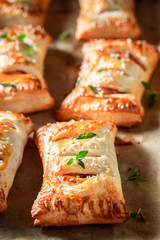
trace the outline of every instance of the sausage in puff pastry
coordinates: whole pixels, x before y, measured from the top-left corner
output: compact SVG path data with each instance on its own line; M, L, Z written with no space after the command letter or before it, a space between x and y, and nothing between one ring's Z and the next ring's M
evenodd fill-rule
M30 25L22 26L6 28L0 31L0 110L8 110L19 113L23 112L24 113L32 112L46 109L50 108L53 104L53 100L48 91L46 83L43 77L43 68L44 60L49 42L50 42L50 36L39 26L33 27Z
M106 224L121 223L127 220L129 215L123 195L121 186L121 182L117 164L114 142L116 132L116 128L114 124L103 121L91 120L93 121L84 121L76 122L72 121L46 125L38 130L35 135L35 140L40 152L43 161L44 175L43 184L40 192L32 208L32 215L35 219L35 226L44 227L54 225L60 226L90 224Z
M57 118L61 120L68 120L73 119L77 120L84 119L97 119L109 121L121 126L131 126L142 121L144 114L144 110L141 104L141 99L144 89L142 81L148 82L158 61L159 57L158 51L151 45L144 41L134 41L130 39L126 40L104 40L100 39L91 41L85 44L83 48L84 58L78 80L78 84L62 103L60 108L57 113Z
M49 2L50 1L45 1L43 0L43 4L41 0L38 1L34 0L0 0L0 26L3 27L11 26L24 25L31 24L35 26L38 25L44 26L45 15Z
M86 40L94 38L131 38L135 39L141 36L142 32L137 22L134 12L134 0L79 0L80 4L81 10L77 23L76 38L79 40Z
M7 197L10 189L13 183L16 172L18 168L21 163L23 155L23 151L28 139L28 135L34 130L34 126L30 119L29 118L25 118L23 115L0 111L0 212L6 211L7 207Z

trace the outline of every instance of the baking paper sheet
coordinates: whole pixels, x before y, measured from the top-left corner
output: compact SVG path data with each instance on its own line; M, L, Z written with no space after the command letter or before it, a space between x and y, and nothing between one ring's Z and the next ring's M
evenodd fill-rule
M147 94L144 94L143 100L143 104L145 108L145 116L144 121L140 125L130 128L120 128L118 134L121 139L128 136L128 139L134 140L134 144L126 145L116 146L119 167L121 178L125 177L130 167L134 167L141 169L144 183L128 182L123 183L123 189L125 198L130 212L134 212L142 207L142 212L146 219L146 223L136 219L131 219L126 223L118 225L95 225L87 226L65 227L34 228L33 224L33 220L30 214L31 207L41 186L42 180L42 166L38 151L34 143L33 139L30 139L25 149L24 154L23 161L18 171L12 188L9 194L8 201L8 210L4 213L0 215L0 240L14 239L37 240L45 239L50 240L78 240L85 239L90 240L123 239L127 240L134 239L139 240L143 239L148 240L160 240L160 149L160 97L157 98L158 101L155 107L151 109L146 106ZM69 27L75 26L77 16L79 9L77 0L54 0L50 5L46 22L46 29L52 35L54 39L50 46L46 60L45 67L45 74L51 95L55 98L56 105L50 110L29 115L32 119L37 128L50 122L55 122L55 111L63 99L72 89L76 80L81 60L81 43L76 42L73 37L63 41L58 40L57 35ZM158 45L160 41L160 1L156 0L140 0L136 2L138 19L144 31L144 38L151 43ZM158 66L151 80L153 88L160 92L160 68Z

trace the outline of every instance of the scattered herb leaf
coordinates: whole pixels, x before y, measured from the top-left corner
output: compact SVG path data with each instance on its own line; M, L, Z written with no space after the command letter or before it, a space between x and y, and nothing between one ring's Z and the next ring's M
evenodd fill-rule
M85 169L85 166L81 159L78 159L78 163L81 167Z
M77 155L76 153L76 160L77 160L79 165L83 168L85 169L85 166L82 160L84 158L85 158L88 153L88 150L82 150L84 151L80 151ZM74 159L75 158L70 158L68 162L67 161L67 165L71 165L73 163Z
M92 138L97 135L94 133L88 132L90 133L85 134L84 132L78 136L77 139L81 139Z
M17 37L18 40L22 42L24 42L22 41L26 38L26 34L22 33L20 33Z
M101 68L96 71L99 73L105 70L104 68Z
M141 81L143 82L141 82L142 84L145 88L150 94L148 97L148 101L147 99L148 105L149 107L153 107L156 103L156 96L160 93L156 91L155 91L151 85L150 83L146 82Z
M88 150L82 150L84 151L80 151L76 156L76 160L77 160L85 158L85 157L88 153Z
M128 172L127 175L122 181L123 182L129 181L136 180L139 182L143 182L144 180L145 179L141 178L141 171L139 168L135 173L135 168L131 168Z
M95 87L91 86L93 85L88 85L88 86L92 92L100 94L98 95L102 97L103 97L104 93L104 91L100 90L99 90Z
M8 37L7 34L9 32L3 32L0 36L0 38L7 38Z
M157 92L153 92L155 93L150 94L148 98L148 103L149 107L153 107L156 103L156 96L160 93Z
M11 87L15 89L17 89L17 86L11 83L7 83L1 82L0 85L3 85L5 87Z
M77 139L86 139L86 134L84 132L78 136Z
M146 90L151 91L153 91L153 89L150 83L146 82L142 82L144 81L141 82L143 86L144 86Z
M98 92L97 88L92 86L93 85L88 85L88 86L91 90L93 92Z
M29 56L30 57L32 57L34 52L33 47L33 46L29 44L24 42L25 37L26 39L26 35L25 33L21 33L17 36L12 36L10 32L8 31L9 32L4 32L1 36L0 34L0 38L6 38L8 40L17 40L23 43L23 44L25 48L25 54Z
M92 137L96 136L96 134L91 132L90 132L86 134L86 137L89 138L94 138Z
M71 165L73 163L74 159L72 158L71 157L67 163L67 165Z
M26 49L25 52L29 57L33 57L33 50L31 46L30 48Z
M14 40L17 38L15 36L11 36L11 35L10 31L7 31L3 32L0 36L0 38L4 38L8 40Z
M138 217L140 220L145 221L145 219L143 215L141 213L141 208L139 208L137 212L134 212L130 214L130 218L134 218Z
M61 40L64 40L69 37L73 35L75 31L75 28L73 27L71 27L67 29L60 34L58 38Z

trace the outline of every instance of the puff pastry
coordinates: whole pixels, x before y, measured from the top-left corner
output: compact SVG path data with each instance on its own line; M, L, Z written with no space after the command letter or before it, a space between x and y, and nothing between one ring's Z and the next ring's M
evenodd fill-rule
M18 168L21 163L23 154L23 151L28 139L28 135L34 130L34 126L30 119L31 118L25 118L23 115L0 111L0 212L6 211L7 207L7 197L10 189L13 183L16 172Z
M139 38L142 34L142 32L137 22L134 12L134 0L119 0L121 1L113 0L79 0L80 5L81 9L80 14L78 18L77 25L76 36L77 40L86 40L96 38L131 38L135 39Z
M32 0L1 0L0 3L0 26L3 27L11 26L24 25L31 24L35 26L38 25L44 26L45 14L47 10L50 1Z
M52 225L62 226L71 225L94 224L104 224L121 223L127 220L129 215L123 195L121 187L121 182L118 169L114 145L114 141L116 132L116 127L112 123L108 123L105 121L99 121L94 120L90 121L84 121L76 122L72 121L46 125L38 130L35 135L35 140L42 158L44 171L44 176L42 188L32 208L32 216L37 219L35 221L35 226L45 227ZM87 156L83 159L84 168L78 164L76 154L83 150L88 151ZM87 133L94 133L94 138L77 139L78 136L84 132L88 135ZM71 157L74 161L69 165L67 164Z
M134 41L130 39L124 40L104 40L100 39L91 41L83 46L84 59L78 79L79 84L66 98L62 103L59 110L57 112L57 118L61 120L68 120L73 119L77 120L84 119L98 119L110 121L120 126L128 126L128 127L141 122L144 115L144 110L141 103L141 99L144 89L142 81L148 82L151 75L158 61L159 57L158 51L151 45L144 41Z
M8 110L19 113L23 112L24 113L32 112L47 109L52 106L54 101L48 92L47 86L45 81L43 77L43 68L44 60L49 42L50 42L50 36L45 33L44 29L39 26L35 27L29 25L25 26L22 26L6 28L0 31L0 110Z

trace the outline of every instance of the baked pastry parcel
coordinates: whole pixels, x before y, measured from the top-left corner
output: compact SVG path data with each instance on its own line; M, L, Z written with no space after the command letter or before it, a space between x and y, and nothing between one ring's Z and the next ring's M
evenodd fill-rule
M38 25L44 26L45 17L45 14L47 10L50 1L32 0L1 0L0 3L0 26L3 27L11 26L24 25L31 24L35 26Z
M79 40L86 40L96 38L131 38L136 39L138 38L143 34L138 24L134 11L135 6L134 5L134 0L86 0L79 0L81 10L78 19L77 23L76 38Z
M9 191L12 186L16 172L20 165L22 161L23 154L24 148L26 144L28 139L28 135L34 130L34 126L30 119L31 118L25 118L23 115L0 111L0 212L6 211L7 207L7 198Z
M103 39L90 41L89 43L84 44L83 49L84 58L79 76L77 81L77 85L73 91L66 97L62 103L59 110L57 112L57 118L61 120L66 120L73 119L77 120L84 119L97 119L110 121L119 126L131 126L139 123L142 121L144 114L144 110L141 103L141 99L144 89L141 81L148 82L152 73L155 68L159 58L158 52L155 47L149 44L145 41L134 41L130 39L124 40L104 40Z
M121 187L121 182L117 164L114 142L116 132L116 128L114 124L103 121L91 120L93 121L82 121L76 122L72 121L46 125L38 130L35 135L35 140L42 158L44 171L43 185L32 207L32 215L35 219L35 226L44 227L54 225L60 226L90 224L104 224L121 223L127 220L129 215L123 195Z
M51 39L49 35L39 26L34 27L30 25L25 26L12 27L6 28L0 31L0 110L7 110L19 113L25 113L37 111L46 109L50 108L53 104L53 100L48 91L47 85L43 77L43 70L44 60L47 50L48 45Z

